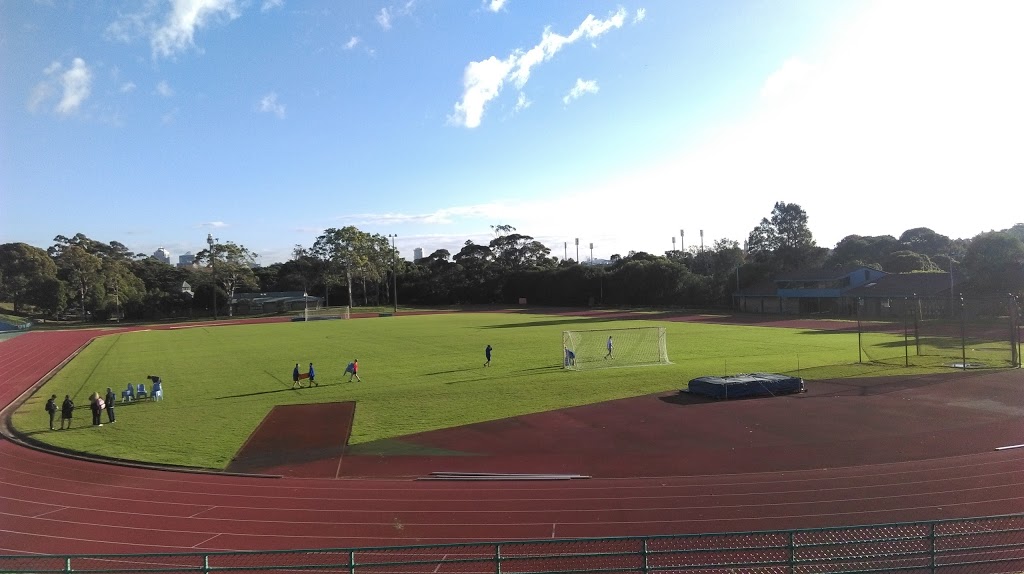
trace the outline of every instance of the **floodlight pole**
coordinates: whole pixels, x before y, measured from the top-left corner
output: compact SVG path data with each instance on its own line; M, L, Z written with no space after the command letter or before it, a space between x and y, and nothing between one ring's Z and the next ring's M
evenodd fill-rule
M579 238L575 238L576 254L576 263L579 263Z
M966 357L965 324L965 308L963 294L960 292L960 307L961 329L962 362L962 370L966 371L967 367Z
M593 245L592 241L589 245L590 249L590 263L593 264Z
M212 271L213 285L213 312L215 321L218 320L217 308L216 285L217 278L216 275L216 258L214 248L216 239L212 237L212 234L208 234L207 243L210 249L210 254Z
M862 337L861 314L861 307L863 303L863 299L860 297L858 297L856 303L857 324L858 340L858 363L863 363L862 356Z
M393 291L394 313L398 313L397 288L397 250L395 245L395 241L397 237L397 234L388 234L388 236L391 240L392 244L393 266Z

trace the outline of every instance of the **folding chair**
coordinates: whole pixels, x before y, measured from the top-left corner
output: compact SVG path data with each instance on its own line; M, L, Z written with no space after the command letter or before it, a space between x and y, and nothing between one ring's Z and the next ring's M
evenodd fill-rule
M143 398L147 398L148 396L144 383L138 383L138 389L136 397L140 400Z

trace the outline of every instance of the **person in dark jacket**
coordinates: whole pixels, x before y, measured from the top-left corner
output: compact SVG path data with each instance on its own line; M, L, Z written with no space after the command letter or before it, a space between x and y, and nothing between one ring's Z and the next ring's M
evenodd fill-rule
M64 430L65 426L65 421L67 421L67 428L70 429L72 424L73 412L75 406L69 395L66 395L61 407L61 430Z
M50 430L55 430L54 425L56 414L58 410L56 403L57 395L52 395L50 399L46 402L45 409L49 416L49 426Z
M110 387L108 387L105 398L105 407L107 414L109 423L114 423L116 418L115 416L114 407L116 401L116 397L114 393Z

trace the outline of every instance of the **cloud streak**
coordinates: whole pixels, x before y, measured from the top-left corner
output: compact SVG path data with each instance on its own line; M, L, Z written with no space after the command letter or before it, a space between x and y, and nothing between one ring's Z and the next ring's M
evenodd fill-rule
M466 66L463 76L463 94L461 100L455 104L453 113L448 118L449 123L468 128L479 128L487 104L498 97L506 82L511 82L517 90L522 90L527 83L534 67L552 58L565 47L582 39L595 39L614 29L622 27L626 17L626 10L621 8L604 20L589 14L579 26L566 36L552 32L550 28L545 28L539 43L526 51L517 50L503 59L492 56L484 60L471 62Z
M173 57L178 53L195 46L194 39L196 31L217 20L234 20L240 16L240 9L234 0L171 0L171 11L166 16L164 23L153 31L150 41L153 54L160 57Z
M595 94L599 92L599 87L596 81L592 80L583 80L582 78L578 78L575 84L563 98L563 102L566 106L571 102L581 97L586 94Z

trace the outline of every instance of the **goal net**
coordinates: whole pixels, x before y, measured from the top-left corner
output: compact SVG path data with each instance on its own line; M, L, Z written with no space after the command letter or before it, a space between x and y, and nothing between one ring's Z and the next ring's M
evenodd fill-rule
M665 327L641 327L635 328L571 331L563 331L563 365L565 369L584 370L618 367L670 364L667 352Z
M315 320L336 319L350 319L350 308L346 306L340 306L338 307L321 307L304 309L298 313L299 320L311 321Z

